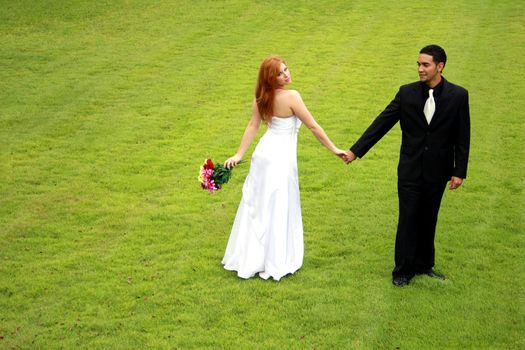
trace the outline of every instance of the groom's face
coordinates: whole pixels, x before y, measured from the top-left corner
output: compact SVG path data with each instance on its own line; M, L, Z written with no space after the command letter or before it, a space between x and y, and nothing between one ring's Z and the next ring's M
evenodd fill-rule
M434 61L432 56L425 54L420 54L417 61L418 67L418 72L420 81L424 82L430 86L434 86L434 83L439 82L441 78L441 72L443 68L443 63L436 64Z

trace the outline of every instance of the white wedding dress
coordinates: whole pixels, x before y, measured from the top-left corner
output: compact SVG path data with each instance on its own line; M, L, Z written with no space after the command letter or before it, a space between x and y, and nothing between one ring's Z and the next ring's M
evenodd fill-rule
M297 165L297 134L302 122L295 116L285 118L273 117L266 132L259 141L252 155L249 172L243 187L242 198L235 219L222 263L227 270L234 271L242 278L249 278L258 273L261 278L279 280L284 276L295 272L302 266L304 253L303 232Z

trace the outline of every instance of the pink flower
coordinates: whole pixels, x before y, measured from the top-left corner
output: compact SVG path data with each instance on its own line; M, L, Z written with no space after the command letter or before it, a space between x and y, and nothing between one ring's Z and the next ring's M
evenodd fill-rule
M201 182L201 186L202 188L207 190L211 193L217 190L217 187L213 179L212 180L213 174L213 169L207 168L206 169L204 165L201 169L199 180Z

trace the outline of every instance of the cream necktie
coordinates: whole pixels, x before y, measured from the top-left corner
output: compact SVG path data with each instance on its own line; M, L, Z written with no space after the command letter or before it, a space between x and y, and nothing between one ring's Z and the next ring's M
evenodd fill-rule
M430 123L435 111L435 103L433 95L433 89L429 89L429 96L426 101L424 106L424 110L423 111L427 121L429 125Z

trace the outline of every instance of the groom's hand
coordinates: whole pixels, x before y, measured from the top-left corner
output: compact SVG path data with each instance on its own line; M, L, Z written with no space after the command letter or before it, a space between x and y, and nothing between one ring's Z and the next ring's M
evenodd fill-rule
M346 164L350 164L352 162L357 158L355 154L350 150L348 150L347 152L346 150L344 157L343 155L343 160L344 160Z
M450 181L449 188L450 190L454 190L461 186L462 185L463 179L455 176L452 176Z

